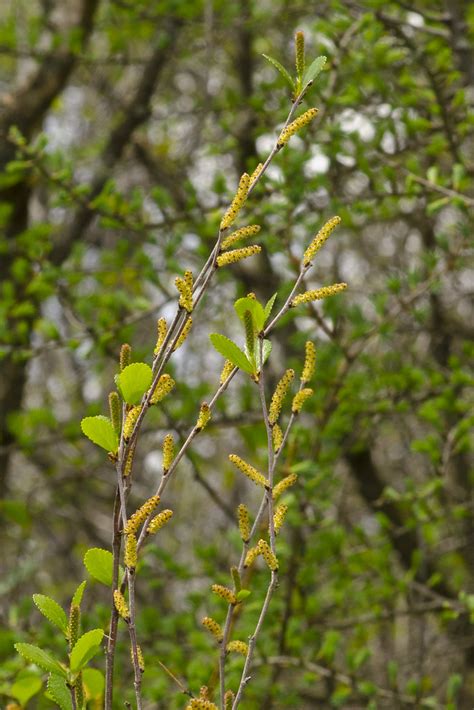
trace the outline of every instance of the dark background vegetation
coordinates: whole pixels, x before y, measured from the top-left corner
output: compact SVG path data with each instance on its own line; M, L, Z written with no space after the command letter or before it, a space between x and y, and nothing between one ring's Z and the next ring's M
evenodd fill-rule
M179 384L161 411L148 418L138 451L137 478L132 498L138 504L152 493L159 473L162 433L184 434L196 420L197 404L215 389L221 362L209 349L208 332L235 332L234 298L252 291L262 298L287 293L301 253L324 220L338 213L343 222L319 256L310 286L347 280L348 291L324 304L301 309L275 332L271 371L276 379L286 366L300 367L306 338L319 346L315 394L293 432L280 473L299 472L299 482L287 497L291 509L279 542L281 581L257 649L254 673L243 708L474 708L474 531L471 457L473 322L472 238L474 195L474 3L467 0L320 0L67 0L1 1L0 58L0 364L1 623L0 652L2 707L24 662L13 652L13 640L37 643L61 655L65 650L33 606L31 593L49 594L66 606L76 585L87 576L81 559L88 546L110 547L114 468L79 432L82 416L105 412L121 342L133 344L135 360L151 358L157 317L175 312L174 275L203 265L239 175L264 157L289 109L290 97L281 77L260 55L265 52L292 66L294 30L305 30L309 58L326 53L328 65L302 107L319 106L319 117L281 152L247 206L246 220L262 225L263 255L221 272L196 318L193 336L169 369ZM211 582L228 583L228 570L240 554L233 510L243 499L251 506L253 486L229 468L227 453L236 450L256 465L264 465L265 447L255 388L240 375L167 490L166 506L175 509L174 520L147 551L138 580L138 634L148 662L143 684L147 708L183 708L187 701L157 662L162 661L193 691L215 682L217 654L199 619L208 612L222 621L223 605L208 592ZM107 627L108 590L92 582L85 595L86 624ZM241 639L251 633L267 579L258 570L251 581L253 593L238 625ZM133 693L125 631L118 649L117 708ZM33 148L26 156L8 136L15 125ZM232 658L230 680L235 685L243 661ZM52 707L40 692L26 707Z

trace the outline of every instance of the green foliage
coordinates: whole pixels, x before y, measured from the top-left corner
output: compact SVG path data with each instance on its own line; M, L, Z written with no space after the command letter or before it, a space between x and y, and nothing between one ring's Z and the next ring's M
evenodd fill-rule
M63 710L72 710L72 703L70 691L64 679L56 675L51 674L48 679L47 687L48 693L57 705Z
M60 605L52 599L46 596L34 593L33 598L35 604L41 613L53 624L66 634L68 626L68 622L66 614Z
M134 405L139 404L143 395L147 391L151 384L152 380L152 371L149 365L145 363L132 363L126 367L117 375L116 380L118 388L124 400L127 404Z
M63 666L57 661L41 649L33 645L25 643L16 643L15 648L18 653L29 662L33 663L43 670L50 672L63 678L67 678L67 674Z
M99 653L104 633L102 629L94 629L87 632L80 637L74 646L70 654L70 670L74 673L79 671L86 666L90 659Z
M84 418L81 422L81 428L84 434L94 443L107 451L116 452L118 448L118 438L110 419L102 415L96 415L98 416Z
M99 548L91 548L84 554L84 564L87 570L92 577L103 584L109 587L112 583L113 575L113 556L111 552L107 550Z

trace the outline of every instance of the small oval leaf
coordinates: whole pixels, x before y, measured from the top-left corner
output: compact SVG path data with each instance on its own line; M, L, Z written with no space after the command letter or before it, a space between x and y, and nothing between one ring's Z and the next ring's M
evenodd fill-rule
M72 602L71 602L73 605L80 606L81 604L84 591L87 584L87 581L83 581L77 588L72 598Z
M87 664L89 660L99 652L101 647L100 644L101 644L104 633L102 629L93 629L80 637L71 652L70 657L70 668L72 672L77 672Z
M258 334L263 328L265 320L265 314L262 305L255 299L248 297L244 297L239 299L234 303L234 307L240 319L244 322L245 311L250 311L256 331Z
M8 691L8 694L18 700L21 706L25 706L30 698L31 698L41 690L42 686L42 680L38 675L28 672L17 678Z
M152 380L152 369L145 363L132 363L123 369L117 377L117 383L123 398L128 404L134 405L139 404L144 394L150 387Z
M214 333L209 336L212 344L217 351L225 358L232 362L235 366L250 374L253 374L253 368L244 353L240 350L236 344L224 335Z
M100 670L92 668L85 668L82 674L83 682L85 689L87 699L100 700L104 693L105 681L103 673Z
M66 634L67 633L68 623L66 614L60 605L55 601L47 596L39 594L33 594L33 601L41 613L53 624Z
M111 552L107 550L99 548L91 548L86 551L84 558L84 565L91 576L98 581L108 586L112 586L113 576L113 556Z
M67 677L65 669L54 659L41 649L33 645L24 643L16 643L15 648L18 653L29 662L33 663L43 670L47 671L65 678Z
M108 451L115 453L118 449L118 438L110 419L102 415L83 418L80 425L83 432L92 442Z
M314 60L304 73L302 82L303 88L305 87L316 78L323 69L325 65L327 60L327 56L319 56Z
M262 53L262 56L274 66L281 74L293 89L295 89L295 83L288 72L279 61L268 55Z
M62 710L72 710L72 704L70 691L68 688L65 680L56 675L50 675L47 685L48 692L51 697Z

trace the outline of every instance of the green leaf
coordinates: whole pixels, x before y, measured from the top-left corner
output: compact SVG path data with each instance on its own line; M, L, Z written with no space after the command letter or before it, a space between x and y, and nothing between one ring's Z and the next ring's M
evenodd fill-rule
M104 674L100 670L92 668L85 668L82 674L83 683L85 687L86 695L87 699L99 699L103 696L105 684Z
M42 686L42 680L38 675L28 672L18 677L9 690L7 694L18 700L21 706L25 706L30 698L32 697L40 691Z
M237 593L236 597L239 602L244 600L250 596L251 595L251 591L247 589L242 589Z
M50 675L49 677L47 686L48 692L51 697L62 710L72 710L72 704L70 691L68 688L65 680L55 675Z
M140 403L143 396L150 386L152 381L152 369L145 363L132 363L123 369L117 377L117 383L123 398L127 404L135 405Z
M283 67L279 61L265 54L261 55L274 66L278 70L293 89L296 88L294 80L291 77L287 70Z
M33 594L33 601L41 613L53 624L66 634L67 633L68 623L66 614L61 606L55 601L47 596L39 594Z
M74 605L80 606L81 604L84 591L87 584L87 581L83 581L77 588L72 598L72 602L70 602Z
M265 306L264 309L265 322L267 321L270 315L277 297L277 293L275 293L268 301Z
M98 581L108 586L112 586L113 576L113 556L111 552L107 550L99 548L91 548L86 551L83 562L87 570L92 577Z
M242 322L245 322L245 312L248 311L251 313L256 332L259 333L263 328L265 321L265 314L262 305L255 299L248 297L244 297L239 299L234 303L234 307L238 316Z
M214 333L209 336L212 344L217 351L225 358L232 362L235 366L248 373L253 375L253 369L244 353L238 348L236 344L224 335Z
M311 82L316 78L323 69L325 65L327 60L327 56L320 56L316 58L306 70L303 76L302 84L304 88Z
M271 352L272 348L272 343L268 340L264 338L262 346L262 362L260 362L260 347L257 348L258 352L258 369L260 370L267 360Z
M115 452L118 450L118 438L110 419L102 415L83 418L80 425L83 432L92 442L108 451Z
M75 672L78 671L86 665L90 659L100 651L102 641L104 633L102 629L93 629L80 637L71 652L70 657L70 665L71 671Z
M33 645L24 643L16 643L15 648L20 655L28 661L35 664L42 669L63 677L66 678L67 676L65 669L54 659L41 649Z

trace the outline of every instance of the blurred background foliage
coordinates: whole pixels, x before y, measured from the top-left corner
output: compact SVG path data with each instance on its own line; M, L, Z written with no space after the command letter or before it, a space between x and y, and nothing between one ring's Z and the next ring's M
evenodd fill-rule
M315 394L291 435L281 473L298 472L298 484L286 497L291 509L279 542L281 582L257 648L255 667L243 708L474 708L474 541L472 447L472 262L474 142L474 3L469 0L320 0L37 0L0 0L0 290L0 452L1 576L0 687L2 707L14 701L29 708L53 707L38 685L30 701L18 692L25 664L13 651L13 640L32 642L63 654L64 650L33 606L32 592L49 594L65 605L86 573L81 560L88 546L110 547L114 468L80 433L80 418L105 411L121 342L131 342L136 360L152 356L157 316L175 313L175 274L202 266L240 174L264 158L291 104L288 89L262 52L293 65L293 31L304 30L309 56L328 55L328 65L302 107L319 106L319 117L281 152L247 205L245 220L262 225L263 255L221 272L196 317L194 334L168 371L179 381L173 397L148 421L139 446L132 506L150 495L158 478L163 433L183 436L196 419L198 404L216 387L221 361L209 348L208 332L235 333L234 299L253 290L263 300L277 291L282 304L304 248L325 220L338 213L344 220L319 256L309 287L347 280L347 293L288 317L273 336L271 371L275 381L287 365L300 369L306 338L318 343ZM234 510L239 502L254 503L252 485L230 469L226 454L237 451L257 466L265 462L265 437L254 386L240 375L168 488L166 506L175 509L173 521L148 548L138 578L138 634L145 656L144 694L147 708L183 708L187 700L159 664L161 660L192 692L215 684L217 653L199 621L206 613L223 620L223 602L210 597L211 582L229 583L228 570L240 555ZM238 638L245 638L253 628L268 578L258 568L249 582L252 593L238 622ZM109 591L91 581L85 595L86 627L108 624ZM133 686L125 631L118 647L116 706L132 698ZM236 685L244 660L230 658L230 686Z

